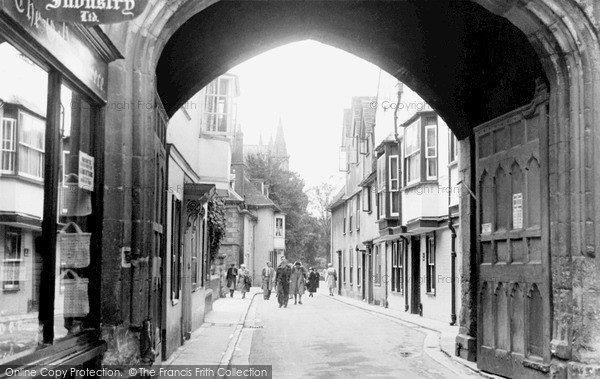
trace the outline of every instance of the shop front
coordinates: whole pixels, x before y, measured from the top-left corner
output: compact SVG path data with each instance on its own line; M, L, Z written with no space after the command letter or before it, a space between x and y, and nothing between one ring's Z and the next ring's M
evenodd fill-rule
M106 104L108 63L121 56L99 28L50 21L42 16L33 1L20 0L0 1L0 302L0 365L52 364L93 365L106 348L100 337L100 280L103 170L104 110Z

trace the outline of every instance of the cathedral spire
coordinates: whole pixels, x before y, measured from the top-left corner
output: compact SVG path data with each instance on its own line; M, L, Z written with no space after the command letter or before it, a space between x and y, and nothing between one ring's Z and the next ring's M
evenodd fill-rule
M283 130L283 126L281 114L280 113L279 118L278 126L277 128L275 141L274 152L276 155L283 156L287 156L287 148Z

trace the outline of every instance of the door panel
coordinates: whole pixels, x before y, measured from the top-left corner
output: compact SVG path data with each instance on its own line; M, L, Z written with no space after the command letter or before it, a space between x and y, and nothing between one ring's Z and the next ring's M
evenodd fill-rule
M548 227L543 220L544 209L548 201L543 183L547 178L547 118L548 96L545 89L537 93L531 105L516 110L480 126L475 129L478 214L479 307L478 312L478 367L483 370L508 377L529 378L547 377L547 369L550 357L549 347L550 303L548 246L546 242Z

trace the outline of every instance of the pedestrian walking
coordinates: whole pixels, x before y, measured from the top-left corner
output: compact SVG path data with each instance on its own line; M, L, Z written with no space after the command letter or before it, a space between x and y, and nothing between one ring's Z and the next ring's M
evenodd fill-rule
M271 262L267 262L265 267L262 270L262 282L263 296L265 300L269 300L273 288L275 275L275 271L272 267Z
M310 272L308 276L308 285L309 297L314 297L314 293L316 292L319 287L320 275L315 268L311 267Z
M305 291L306 273L305 269L299 261L296 261L292 270L290 281L290 292L294 297L294 304L302 304L301 298Z
M238 277L237 288L242 294L242 299L244 299L247 292L249 292L251 285L251 280L249 271L246 269L245 265L242 264L238 272Z
M230 297L233 297L234 292L236 288L238 271L234 264L231 264L230 268L228 268L227 273L226 279L227 281L227 289L228 287L230 293Z
M282 257L281 263L279 265L276 272L275 282L276 284L277 297L280 309L283 305L283 307L287 307L289 299L288 300L289 293L290 279L292 270L285 257Z
M334 289L336 288L337 278L337 272L332 263L328 263L328 268L326 272L326 277L327 285L329 290L329 294L330 296L334 296Z

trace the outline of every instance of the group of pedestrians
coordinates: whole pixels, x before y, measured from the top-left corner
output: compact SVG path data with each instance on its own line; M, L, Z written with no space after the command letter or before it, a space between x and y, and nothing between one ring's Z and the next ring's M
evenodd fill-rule
M269 300L272 290L276 288L279 307L287 307L289 300L294 299L294 304L302 305L302 296L308 288L309 297L313 297L319 287L320 281L320 275L316 269L311 267L308 272L298 260L293 265L289 264L286 258L282 257L281 261L276 270L273 270L270 262L268 262L262 273L262 286L265 300Z
M242 298L245 298L246 293L250 291L252 281L249 270L248 270L243 263L238 270L235 266L235 264L231 264L227 271L226 277L227 285L230 295L232 298L236 289L242 293Z
M281 262L276 269L273 268L271 262L267 262L261 273L262 279L263 296L265 300L269 300L274 289L277 291L277 296L279 307L287 307L289 300L294 299L294 304L302 304L302 297L307 289L312 298L319 287L320 281L320 275L316 269L311 267L307 272L306 268L297 260L293 265L289 264L286 258L282 257ZM243 263L238 270L234 264L231 264L227 271L226 277L227 285L231 298L236 290L240 291L243 299L250 289L252 282L249 270L248 271ZM325 280L328 287L330 296L332 296L337 282L337 273L330 263L326 272L326 276Z

